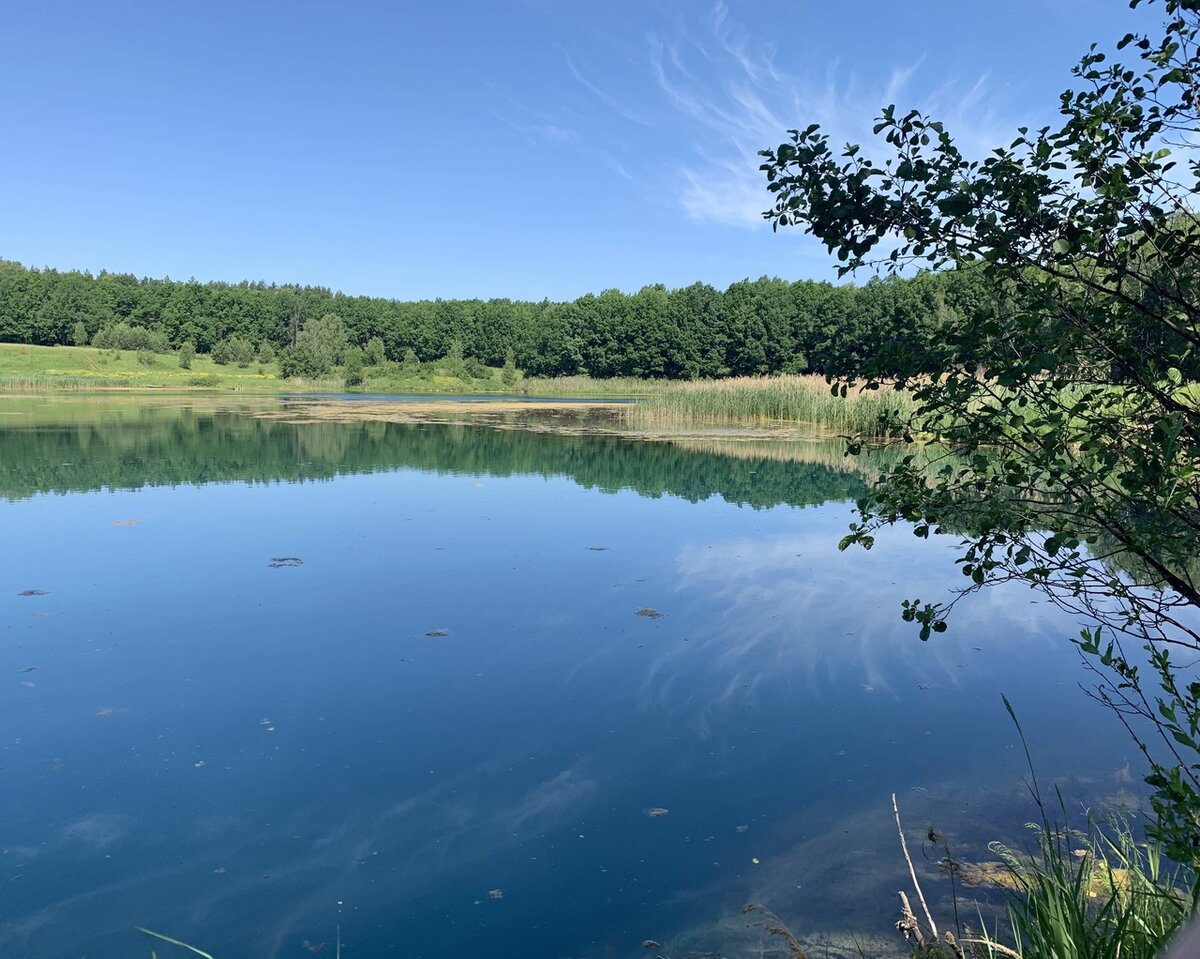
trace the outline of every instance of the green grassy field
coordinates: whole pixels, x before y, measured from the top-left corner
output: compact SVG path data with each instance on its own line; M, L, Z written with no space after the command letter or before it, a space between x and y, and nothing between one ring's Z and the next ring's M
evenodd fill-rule
M177 354L141 354L131 351L102 350L90 347L50 347L0 343L0 391L25 392L102 389L214 389L265 393L301 390L340 389L341 380L299 383L279 379L276 364L261 365L256 362L247 367L218 366L206 355L195 356L191 369L180 369ZM153 362L143 362L138 356L144 356Z

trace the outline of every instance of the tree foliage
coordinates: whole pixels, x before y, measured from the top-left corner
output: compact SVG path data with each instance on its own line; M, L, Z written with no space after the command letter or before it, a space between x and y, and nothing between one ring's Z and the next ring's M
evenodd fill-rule
M907 329L910 340L928 339L929 328L956 316L976 318L993 309L973 271L873 280L861 286L766 278L739 281L723 291L699 282L675 291L656 284L630 294L612 290L566 302L524 302L501 299L404 302L339 294L322 288L141 279L119 274L89 274L30 269L0 260L0 340L48 345L68 342L80 324L90 338L117 325L157 332L173 345L190 339L201 353L211 353L232 336L258 345L260 360L287 347L299 347L307 322L333 314L342 319L347 343L364 347L367 366L402 359L408 351L426 364L447 356L456 341L464 358L500 367L511 350L517 367L531 375L641 376L676 379L718 378L732 373L841 372L879 352L896 330ZM311 356L289 357L288 366L303 375ZM930 366L938 357L913 349L905 362L926 355Z
M1141 736L1149 719L1159 748L1149 751L1159 828L1174 857L1195 862L1200 834L1200 685L1191 664L1200 648L1196 614L1200 585L1194 575L1200 520L1200 426L1197 351L1200 341L1200 224L1196 209L1200 18L1194 2L1164 0L1165 24L1160 36L1126 35L1118 44L1134 64L1114 63L1095 45L1073 71L1078 87L1061 94L1059 124L1019 134L981 160L965 157L944 125L918 112L885 107L875 127L886 160L877 162L856 145L837 151L814 124L762 156L774 207L766 214L775 227L800 225L823 241L847 272L874 263L893 273L911 265L977 270L991 295L994 313L970 318L958 308L930 327L943 372L928 377L903 362L912 331L901 327L890 340L901 352L865 365L870 380L895 372L919 403L907 435L935 441L954 454L910 455L860 504L861 518L844 542L869 546L878 527L907 520L921 537L945 529L968 530L959 564L971 591L1005 580L1025 580L1095 623L1076 642L1101 679L1096 691ZM904 618L921 623L922 639L945 628L951 603L913 601L905 603ZM1122 646L1131 639L1144 648L1144 656Z

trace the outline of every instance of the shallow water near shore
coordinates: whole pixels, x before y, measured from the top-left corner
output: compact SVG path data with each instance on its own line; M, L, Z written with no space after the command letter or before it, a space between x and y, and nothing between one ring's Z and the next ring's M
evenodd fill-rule
M664 955L759 955L761 933L738 910L758 900L834 954L855 954L853 941L897 953L894 892L906 884L888 799L894 791L916 836L933 821L964 856L981 858L992 838L1017 843L1033 811L1023 784L1024 757L999 697L1006 694L1019 714L1044 783L1059 781L1071 803L1111 801L1133 787L1139 760L1118 724L1081 691L1074 623L1021 589L993 590L962 606L947 633L924 644L898 614L903 598L937 599L961 583L952 543L894 531L869 552L836 550L872 470L815 437L722 434L679 439L625 435L598 410L478 410L475 417L352 415L314 399L74 398L0 402L0 492L5 548L0 556L0 777L0 952L7 956L129 957L144 948L134 926L155 928L225 958L334 955L338 931L347 956L635 957L654 939ZM935 899L946 902L948 883L929 880Z

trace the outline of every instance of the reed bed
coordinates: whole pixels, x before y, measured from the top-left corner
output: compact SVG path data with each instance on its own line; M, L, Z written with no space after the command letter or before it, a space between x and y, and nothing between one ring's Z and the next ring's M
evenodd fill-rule
M897 412L903 418L913 411L911 396L886 387L875 390L851 389L845 397L833 394L831 386L823 377L814 375L790 375L767 377L741 377L710 381L668 384L637 404L628 414L631 425L646 427L679 427L698 422L723 425L781 423L801 423L836 433L873 436L886 436Z
M132 384L127 378L100 376L71 376L47 374L28 373L24 374L0 374L0 392L24 392L85 391L103 388L128 387Z
M552 377L528 377L520 381L516 387L517 391L527 395L544 396L643 396L655 394L666 388L667 381L642 379L634 377L595 378L581 375Z

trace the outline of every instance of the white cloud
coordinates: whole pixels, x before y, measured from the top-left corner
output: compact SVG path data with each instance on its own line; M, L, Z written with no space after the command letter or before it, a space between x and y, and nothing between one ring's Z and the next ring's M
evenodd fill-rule
M735 226L765 228L762 212L770 204L757 151L783 143L787 130L818 122L836 147L849 142L862 143L869 154L873 123L883 105L894 102L905 109L915 107L946 122L965 153L977 155L1010 138L1014 124L998 121L987 78L939 78L928 76L924 56L913 63L893 65L882 82L866 83L834 61L808 74L791 73L778 66L774 44L757 40L732 20L727 5L716 3L697 37L681 27L673 37L650 36L648 63L660 99L692 133L690 154L680 158L673 177L678 203L691 220Z

